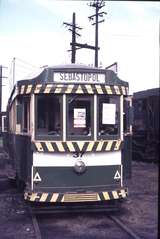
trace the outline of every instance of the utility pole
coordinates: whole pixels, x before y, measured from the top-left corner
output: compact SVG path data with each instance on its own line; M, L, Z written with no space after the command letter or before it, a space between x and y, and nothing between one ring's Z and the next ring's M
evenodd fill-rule
M82 28L77 26L76 25L76 18L75 13L73 13L72 22L72 24L64 22L63 24L69 27L69 29L68 30L72 32L72 42L70 43L71 47L72 54L71 63L75 63L76 61L76 50L83 48L95 50L95 46L92 46L85 43L86 44L77 43L76 40L76 36L81 36L80 34L76 32L77 28L78 30L82 30Z
M73 42L72 49L72 58L71 62L74 63L75 63L76 53L76 45L75 47L76 39L76 32L75 17L75 13L73 13L72 22L73 26L72 27L72 44Z
M80 34L75 31L79 30L83 30L81 29L83 28L76 26L76 15L77 14L73 13L72 20L72 24L64 22L63 24L69 27L68 30L72 32L72 41L71 50L72 52L71 63L75 63L76 59L76 49L77 51L76 44L76 36L81 36Z
M9 77L3 76L3 69L7 69L7 67L0 65L0 113L2 110L2 87L5 85L2 85L2 83L3 79L7 79Z
M2 106L2 65L0 65L0 112L1 114Z
M90 21L91 20L94 20L95 17L95 22L91 24L94 25L95 25L95 67L98 67L98 51L100 48L98 46L98 24L103 22L105 21L104 19L100 21L99 22L99 17L103 17L104 14L108 14L105 12L99 12L99 10L105 6L105 4L104 0L94 0L92 3L91 1L89 7L94 7L95 9L95 14L88 17Z
M0 113L2 110L2 87L6 85L2 85L3 79L7 79L9 77L4 76L3 73L3 69L9 69L7 67L0 65Z

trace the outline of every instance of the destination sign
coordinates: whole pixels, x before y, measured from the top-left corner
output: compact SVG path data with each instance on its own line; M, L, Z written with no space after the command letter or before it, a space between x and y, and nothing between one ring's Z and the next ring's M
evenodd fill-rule
M104 84L105 82L105 76L104 74L92 73L78 73L74 72L68 73L61 72L59 73L55 72L53 78L54 76L53 81L59 83L79 83L100 84Z

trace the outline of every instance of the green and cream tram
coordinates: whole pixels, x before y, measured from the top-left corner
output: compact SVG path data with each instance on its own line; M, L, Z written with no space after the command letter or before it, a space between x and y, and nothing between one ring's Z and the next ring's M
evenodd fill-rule
M125 136L124 131L130 131L130 126L127 120L124 103L127 98L128 92L128 83L120 80L116 74L110 70L91 67L83 65L70 64L51 67L47 67L37 76L31 79L22 80L17 82L14 88L8 103L7 112L7 132L4 132L5 138L5 145L9 152L10 162L12 166L12 177L16 178L18 184L24 186L24 199L33 202L67 203L78 202L94 202L114 200L126 198L127 194L127 189L124 184L125 171L129 170L129 158L126 148L124 151L125 143Z

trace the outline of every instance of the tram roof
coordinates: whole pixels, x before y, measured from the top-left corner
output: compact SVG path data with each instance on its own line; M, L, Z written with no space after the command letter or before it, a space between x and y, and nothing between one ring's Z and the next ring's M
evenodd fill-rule
M70 68L77 69L101 69L99 68L95 68L97 67L90 66L83 64L77 64L71 63L73 64L66 64L58 65L48 66L48 68L59 69L72 69Z
M141 99L154 96L160 96L160 88L151 88L153 89L148 89L143 91L135 92L133 95L134 99Z
M110 85L118 85L128 87L128 82L121 80L114 71L102 68L100 68L89 66L82 64L67 64L63 65L45 66L43 68L39 68L39 70L30 75L24 79L17 82L18 85L25 84L39 84L51 83L51 77L53 80L53 74L57 72L76 73L86 73L104 74L105 76L105 83L103 84ZM52 81L52 83L57 83L53 81Z
M95 87L93 86L97 84L100 87L104 88L104 85L113 87L116 86L121 87L122 85L125 89L125 93L122 94L127 94L128 84L128 82L121 80L114 71L107 69L98 68L85 65L81 64L65 64L67 65L46 66L40 68L35 72L29 76L22 80L17 81L12 91L8 102L8 107L10 104L16 96L18 94L16 89L20 90L22 86L22 89L26 89L30 86L34 92L35 87L39 85L43 88L45 85L49 84L53 84L57 85L58 84L62 85L62 84L66 86L70 84L74 85L78 84L84 85L88 85L89 84L92 89L96 92L97 92ZM91 74L92 75L99 75L99 74L103 75L103 83L99 82L95 83L95 82L88 83L83 81L83 83L78 82L74 83L69 81L68 82L58 83L53 80L55 80L54 78L56 73L62 73L62 75L66 73L71 73L71 74L74 79L74 73L78 73L80 75L86 74L89 78ZM111 94L114 94L114 90L112 91L111 89ZM25 90L24 93L25 95Z

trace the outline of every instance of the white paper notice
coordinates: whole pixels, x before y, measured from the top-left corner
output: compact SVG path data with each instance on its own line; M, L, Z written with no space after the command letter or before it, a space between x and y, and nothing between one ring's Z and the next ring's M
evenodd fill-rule
M82 128L86 127L86 109L84 108L74 108L74 127L77 128Z
M102 124L115 124L116 112L116 104L103 103L102 110Z

